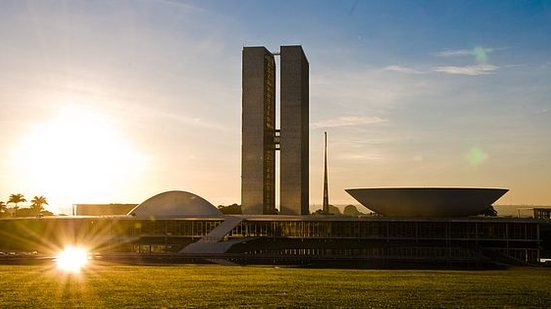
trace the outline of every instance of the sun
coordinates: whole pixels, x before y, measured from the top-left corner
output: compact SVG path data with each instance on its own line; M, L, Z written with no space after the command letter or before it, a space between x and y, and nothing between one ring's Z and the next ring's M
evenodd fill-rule
M22 140L20 145L12 152L14 164L22 170L17 171L25 178L29 186L52 198L62 196L70 203L77 203L81 201L96 202L98 197L110 198L127 187L145 162L142 157L130 144L117 127L117 122L95 111L74 105L61 109L56 116L42 123L37 124Z
M74 273L79 273L81 269L87 265L89 260L89 256L88 252L85 248L72 246L68 246L55 257L57 268L65 272Z

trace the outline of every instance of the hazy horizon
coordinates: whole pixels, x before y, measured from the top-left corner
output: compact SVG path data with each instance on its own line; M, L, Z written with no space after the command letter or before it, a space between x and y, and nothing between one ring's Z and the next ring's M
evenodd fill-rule
M438 186L501 187L511 189L497 204L551 205L551 110L551 3L535 1L425 2L395 1L376 2L360 1L150 1L23 1L9 0L0 2L0 127L0 201L7 202L9 194L22 193L29 199L36 195L46 195L54 212L78 203L139 203L159 192L177 189L196 193L215 205L240 203L241 91L241 52L243 46L266 46L275 53L280 45L302 44L310 64L310 204L321 204L323 179L323 131L329 134L329 196L331 204L358 204L343 189L352 187L405 186Z

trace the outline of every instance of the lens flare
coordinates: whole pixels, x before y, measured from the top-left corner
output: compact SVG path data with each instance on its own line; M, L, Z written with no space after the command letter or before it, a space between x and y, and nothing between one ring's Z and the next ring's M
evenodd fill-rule
M479 64L485 64L487 61L488 56L488 52L489 50L480 46L475 46L472 52L476 59Z
M63 271L73 273L79 273L81 269L87 265L89 259L87 250L83 248L79 247L69 246L57 255L55 259L57 266L57 268Z
M482 163L488 159L488 154L478 147L472 147L467 154L467 159L471 165L477 166L482 164Z

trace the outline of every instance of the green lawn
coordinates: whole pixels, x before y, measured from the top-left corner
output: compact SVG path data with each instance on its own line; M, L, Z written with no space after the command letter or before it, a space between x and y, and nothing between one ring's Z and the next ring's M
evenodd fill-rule
M92 266L78 276L64 276L50 266L22 266L0 265L0 308L19 307L91 307L95 308L108 307L116 308L129 307L294 307L298 306L329 307L475 307L479 308L512 306L537 307L551 307L551 269L523 268L493 271L371 270L315 269L195 265L171 266Z

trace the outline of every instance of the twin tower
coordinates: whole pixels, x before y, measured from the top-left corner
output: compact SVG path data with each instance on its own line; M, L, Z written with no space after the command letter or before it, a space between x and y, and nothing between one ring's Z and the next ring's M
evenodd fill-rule
M280 54L270 52L264 47L244 47L242 55L242 199L242 210L244 214L275 214L276 162L276 151L280 151L280 214L289 215L309 215L309 64L301 46L280 46ZM274 56L280 55L280 129L276 128L276 64Z

